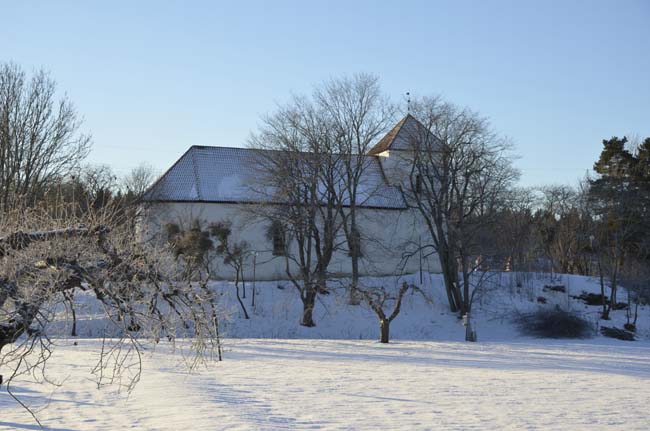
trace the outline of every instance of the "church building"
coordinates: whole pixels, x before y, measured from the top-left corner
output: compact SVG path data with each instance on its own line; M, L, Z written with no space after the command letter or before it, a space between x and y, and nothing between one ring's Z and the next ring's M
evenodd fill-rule
M187 229L196 219L204 226L218 222L231 223L233 241L246 241L249 251L243 275L248 279L269 280L287 279L286 266L292 251L291 240L263 214L267 205L282 205L255 191L260 151L264 150L228 147L192 146L151 186L144 196L143 217L143 234L149 238L163 237L166 225L173 224ZM401 189L408 179L409 139L413 130L421 126L414 117L407 115L390 130L366 155L368 163L363 175L364 188L374 191L356 206L360 236L360 275L365 276L380 276L413 273L419 271L440 272L440 266L436 255L424 255L419 251L422 244L428 243L429 234L416 208L410 207ZM347 249L343 247L336 251L328 269L332 277L345 277L351 273L351 260ZM229 280L235 276L233 270L226 265L215 262L216 276Z

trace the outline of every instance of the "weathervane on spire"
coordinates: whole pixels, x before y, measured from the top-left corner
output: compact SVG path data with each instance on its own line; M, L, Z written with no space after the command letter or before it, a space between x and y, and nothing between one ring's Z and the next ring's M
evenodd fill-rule
M407 91L406 93L407 101L407 113L410 113L410 107L411 103L410 92Z

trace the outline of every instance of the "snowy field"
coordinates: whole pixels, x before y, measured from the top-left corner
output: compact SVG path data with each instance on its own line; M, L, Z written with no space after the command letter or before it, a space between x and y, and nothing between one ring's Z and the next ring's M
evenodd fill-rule
M329 295L319 296L314 313L316 328L299 327L301 304L295 289L285 282L258 282L253 307L250 282L244 302L252 318L244 319L232 283L214 283L221 304L226 348L224 362L202 366L190 373L182 355L163 345L145 355L142 379L130 395L111 385L98 390L91 372L102 346L97 336L110 330L92 298L80 293L76 296L79 339L68 337L69 323L63 313L57 325L56 349L47 376L63 385L38 384L24 379L13 383L14 392L31 407L50 430L114 430L118 429L205 430L359 429L372 430L649 430L650 422L650 307L640 306L636 342L624 342L603 337L597 330L599 325L622 327L626 320L625 310L614 311L610 321L599 321L599 306L589 306L571 296L600 291L597 280L576 276L497 273L490 287L477 299L473 316L479 343L465 343L462 322L448 309L440 275L412 275L404 278L363 279L365 285L397 286L404 281L417 285L420 290L406 295L400 314L391 325L391 345L379 344L377 316L366 306L348 306L346 292L334 281ZM595 326L592 338L574 341L529 338L521 335L512 321L517 315L542 308L573 310ZM38 430L34 420L0 387L0 429ZM565 293L547 289L546 285L565 286Z
M114 430L118 429L203 430L361 429L372 430L440 429L453 430L491 429L538 430L647 430L649 425L650 377L650 345L646 343L627 343L611 341L553 342L520 341L507 343L497 342L471 344L460 342L400 342L384 346L371 341L242 339L228 341L226 361L188 374L177 356L160 352L146 358L143 378L130 397L107 388L98 391L89 377L89 366L80 366L93 358L99 347L97 340L80 340L80 345L58 348L51 373L65 380L65 386L58 389L32 384L16 383L17 393L34 407L48 405L37 414L51 430ZM0 429L36 429L30 416L14 404L3 390L0 394Z

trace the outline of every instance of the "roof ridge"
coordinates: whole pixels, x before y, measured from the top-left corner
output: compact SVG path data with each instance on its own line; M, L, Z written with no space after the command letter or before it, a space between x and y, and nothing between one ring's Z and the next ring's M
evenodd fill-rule
M289 152L288 150L265 148L237 147L223 146L191 145L187 151L194 149L200 150L203 149L215 149L238 150L244 150L250 152L258 153L263 152ZM333 153L339 156L347 155L367 157L371 157L375 158L378 156L376 154L364 153L350 153L352 154L344 153ZM310 151L294 151L295 153L302 154L310 154Z
M218 145L191 145L190 148L203 149L217 148L224 149L250 150L253 151L259 149L247 147L228 146Z

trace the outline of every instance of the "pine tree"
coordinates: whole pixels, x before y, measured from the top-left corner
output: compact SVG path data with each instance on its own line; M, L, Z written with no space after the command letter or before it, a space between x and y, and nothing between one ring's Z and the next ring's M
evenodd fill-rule
M627 138L613 138L603 141L603 149L599 159L594 165L594 169L600 176L590 182L589 198L595 215L598 221L596 235L598 246L599 268L602 275L606 275L610 282L611 294L609 306L604 309L603 317L607 319L612 305L616 300L617 280L630 261L647 262L650 255L650 220L649 216L650 199L650 138L646 139L634 152L626 148Z

